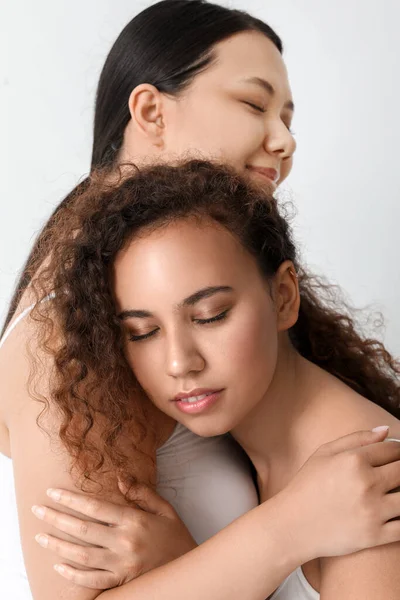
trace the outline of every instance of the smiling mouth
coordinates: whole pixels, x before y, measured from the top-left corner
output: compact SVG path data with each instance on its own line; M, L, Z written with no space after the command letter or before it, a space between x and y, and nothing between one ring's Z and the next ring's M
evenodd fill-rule
M193 403L198 402L205 399L207 397L213 393L214 392L208 392L210 393L205 393L200 395L194 396L194 395L187 398L181 398L180 401L186 403Z
M266 180L276 188L279 180L280 174L276 169L250 166L247 166L247 169L251 172L261 177Z
M219 400L225 389L215 390L207 390L201 389L192 391L190 394L179 394L174 398L174 403L178 410L189 415L201 414L212 408Z
M193 403L198 402L205 399L206 397L216 393L222 390L218 390L206 388L198 388L186 393L181 393L175 396L174 401L178 401L186 403Z

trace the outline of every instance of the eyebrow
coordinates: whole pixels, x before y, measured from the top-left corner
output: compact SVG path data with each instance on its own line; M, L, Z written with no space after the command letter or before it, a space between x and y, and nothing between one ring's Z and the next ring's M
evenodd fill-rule
M176 306L177 309L194 305L201 300L208 298L218 293L225 292L232 292L233 288L230 286L210 286L197 291L186 298ZM125 320L129 318L147 318L155 316L151 312L141 309L129 309L121 312L117 317L121 320Z
M252 84L257 85L262 88L270 94L273 95L275 94L275 90L271 83L264 79L259 77L251 77L243 79L244 82ZM285 104L284 107L289 110L293 112L295 108L292 100L288 100Z

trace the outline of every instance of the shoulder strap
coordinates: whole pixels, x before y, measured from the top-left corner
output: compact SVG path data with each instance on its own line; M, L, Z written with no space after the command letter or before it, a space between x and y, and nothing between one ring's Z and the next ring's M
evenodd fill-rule
M0 348L2 347L9 336L15 328L25 317L25 316L29 314L34 307L36 303L33 303L22 311L18 316L11 324L4 334L0 342ZM42 301L46 301L51 300L55 296L54 292L44 298Z

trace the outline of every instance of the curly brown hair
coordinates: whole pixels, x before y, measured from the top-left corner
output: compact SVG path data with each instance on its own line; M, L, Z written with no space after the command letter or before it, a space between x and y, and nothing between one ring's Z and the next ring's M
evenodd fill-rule
M106 464L128 478L134 478L132 451L141 451L141 443L151 428L146 413L146 398L125 358L121 322L117 319L113 294L112 267L118 252L139 232L163 226L174 220L192 217L212 219L233 233L257 261L262 273L271 278L285 260L291 260L298 272L301 301L299 318L289 333L292 343L301 355L336 376L362 395L400 418L399 364L379 341L363 336L347 307L338 300L336 288L308 273L300 265L288 220L282 214L275 200L229 168L204 161L192 160L176 166L155 166L139 170L132 166L118 182L110 183L109 172L92 173L90 184L72 198L67 207L61 210L41 246L39 256L49 255L49 262L44 269L38 257L32 268L32 283L38 303L31 317L40 323L41 344L54 358L55 376L50 401L57 405L62 418L59 435L83 477L96 478ZM93 440L90 435L95 425L100 429L100 439ZM51 302L40 302L50 291L56 294ZM128 449L123 441L125 432L129 432L131 445ZM58 332L56 344L51 341L54 330Z

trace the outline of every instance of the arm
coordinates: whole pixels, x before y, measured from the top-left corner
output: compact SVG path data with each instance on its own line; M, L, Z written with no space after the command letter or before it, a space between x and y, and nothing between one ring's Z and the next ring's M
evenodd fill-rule
M166 569L156 569L145 578L106 593L106 598L129 599L131 591L137 597L184 598L187 593L187 586L192 585L191 597L199 598L207 592L212 599L241 598L245 588L247 598L265 597L288 573L304 556L350 553L368 545L392 541L400 537L400 522L384 523L400 511L400 496L376 493L391 490L400 477L400 465L394 461L400 457L400 444L374 444L350 453L350 446L367 442L371 434L364 432L345 437L322 447L296 476L291 485L272 500L255 509L210 540L195 552L191 552L182 560L173 562ZM105 522L117 523L104 551L114 556L121 553L122 541L125 547L119 560L110 570L119 572L119 580L126 578L126 565L138 563L142 554L153 547L163 529L143 529L135 524L137 510L125 508L122 522L109 503L99 503L95 513ZM60 503L86 516L93 516L93 508L84 496L62 492ZM97 572L74 571L66 576L83 585L103 587L96 583ZM354 483L359 475L356 466L362 469L366 459L375 465L383 465L382 470L369 468L365 474L367 484L365 489ZM46 520L62 530L67 532L63 513L51 510ZM152 492L151 507L153 514L166 513L165 502ZM49 547L69 559L70 550L64 551L62 542L52 539ZM133 548L140 548L129 555L126 550L127 532ZM147 521L146 513L142 512L142 518ZM345 500L357 497L357 502ZM215 588L217 578L221 582ZM334 449L340 453L335 456Z
M34 516L31 509L32 505L50 502L45 490L52 485L58 485L72 491L78 491L70 474L70 457L58 441L58 421L57 414L53 409L48 412L43 423L45 431L38 426L36 421L43 408L42 404L32 399L27 390L27 383L31 370L30 360L25 350L29 339L35 340L35 325L27 319L20 323L9 338L0 355L0 420L7 427L10 443L10 454L12 458L22 547L30 586L34 600L53 600L57 598L65 600L92 600L100 594L100 590L88 589L61 578L53 568L56 557L39 546L35 540L35 535L44 530L47 533L56 533L53 527L45 525ZM115 480L115 491L103 497L117 504L125 503ZM138 476L145 481L151 481L151 474L139 467ZM40 393L48 397L48 382L42 377ZM51 373L52 365L48 357L42 357L43 364ZM73 540L67 535L61 535L66 540ZM0 581L0 598L3 593Z
M165 566L153 570L121 587L101 593L76 586L60 578L58 582L54 580L51 565L54 560L50 555L45 562L45 551L37 547L32 535L38 532L38 524L29 535L27 523L21 522L29 576L35 599L46 600L52 598L57 591L61 597L69 598L67 594L77 600L100 597L109 600L151 600L186 600L189 591L191 600L200 600L207 596L215 600L262 600L276 588L279 584L296 566L328 551L340 549L352 551L360 524L355 518L353 505L349 515L343 510L346 505L341 500L338 505L337 477L332 479L332 471L342 473L345 481L353 481L355 472L346 471L348 457L331 456L332 462L323 464L319 470L320 477L315 476L316 463L311 460L302 474L303 480L313 481L318 489L323 490L326 495L322 500L322 514L315 504L315 497L321 502L313 485L306 487L298 480L272 499L243 516L204 544ZM380 530L371 539L364 535L363 546L385 541ZM399 453L399 444L374 444L385 448L386 453ZM389 519L400 511L399 498L392 494L394 503ZM19 492L24 507L32 502L32 492L27 496ZM315 522L320 523L326 512L325 529L311 527ZM39 485L48 486L48 478L55 479L54 469ZM338 519L331 519L332 509L338 510L339 505ZM391 533L399 540L400 532L398 528ZM382 497L378 493L376 497L380 507ZM366 513L361 501L360 508L361 515ZM374 510L369 516L374 517L377 512L375 505ZM362 531L372 528L363 524ZM37 484L32 491L37 495ZM38 470L33 476L41 477ZM314 530L315 540L309 533ZM323 473L328 473L324 481ZM360 497L358 488L355 493ZM371 497L367 505L371 506Z
M50 500L43 491L48 487L51 479L61 482L70 490L77 490L68 472L69 464L68 459L60 448L56 449L46 434L37 427L35 420L42 407L31 400L31 404L8 422L10 438L21 540L25 564L29 582L34 600L53 600L57 597L66 600L93 600L101 593L97 590L82 589L71 582L62 580L53 568L54 556L47 556L45 551L35 542L35 536L44 526L35 517L31 510L31 506L39 501ZM49 533L53 532L52 527L46 526L45 531ZM63 539L71 540L70 536L62 535Z
M321 586L320 590L321 600L362 600L376 600L380 598L387 600L398 600L400 593L400 572L399 568L400 558L400 543L394 543L382 547L365 550L349 556L321 559Z

